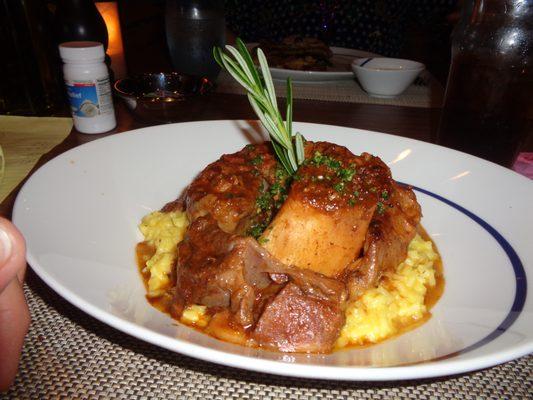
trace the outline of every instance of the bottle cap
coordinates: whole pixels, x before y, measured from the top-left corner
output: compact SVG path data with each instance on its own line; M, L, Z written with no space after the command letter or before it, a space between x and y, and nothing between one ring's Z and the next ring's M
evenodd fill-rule
M78 62L99 61L103 61L105 57L104 49L102 44L98 42L86 41L72 41L59 44L59 53L64 62Z

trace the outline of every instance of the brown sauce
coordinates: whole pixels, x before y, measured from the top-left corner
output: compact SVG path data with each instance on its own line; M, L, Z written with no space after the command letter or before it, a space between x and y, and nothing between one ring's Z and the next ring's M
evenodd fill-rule
M386 338L386 340L396 337L416 328L428 321L431 317L430 309L434 306L443 294L445 283L443 272L442 260L435 244L422 226L418 226L418 234L426 241L431 241L434 249L439 255L438 259L434 263L436 283L435 286L428 288L425 299L425 303L427 311L423 318L410 320L401 326L396 334ZM204 328L192 325L191 327L209 335L225 341L249 346L251 343L245 335L245 333L230 326L227 316L223 312L215 315L208 326ZM148 281L150 277L149 273L144 271L147 261L152 257L155 252L155 248L145 242L137 243L136 250L136 257L138 268L146 289L148 292ZM172 304L172 298L171 287L169 291L161 296L155 297L146 296L149 303L154 307L160 311L170 315L170 308ZM377 343L368 343L360 345L348 345L337 350L369 347Z
M155 252L155 248L151 245L146 242L139 242L136 247L136 259L140 274L141 274L146 290L148 290L148 280L151 275L147 272L143 272L146 266L146 262L153 256Z
M136 247L136 259L140 274L142 278L145 288L146 292L148 292L148 281L150 277L149 272L145 272L146 262L153 256L155 252L155 248L151 245L145 242L139 242ZM153 297L146 295L147 301L154 307L160 311L165 313L170 314L170 308L172 300L172 296L170 292L168 292L163 295L158 297Z
M434 251L438 254L438 258L434 261L435 275L436 283L434 287L429 287L425 297L425 305L427 309L428 320L430 316L430 309L435 305L442 295L444 291L445 281L443 271L442 259L436 245L428 234L420 224L417 229L419 235L426 241L431 241L433 246Z

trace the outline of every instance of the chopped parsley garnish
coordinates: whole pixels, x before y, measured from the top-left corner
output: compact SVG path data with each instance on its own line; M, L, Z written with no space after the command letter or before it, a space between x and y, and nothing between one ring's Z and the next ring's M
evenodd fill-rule
M280 193L282 191L282 187L280 183L276 181L270 188L270 193L273 195Z
M260 238L259 237L258 242L260 245L264 245L264 244L268 243L269 239L267 238Z
M333 158L329 157L327 157L325 161L325 164L330 168L336 170L340 168L341 166L341 162Z
M259 213L264 211L268 211L271 205L271 197L270 193L267 189L265 182L263 180L259 189L260 193L256 200L256 204L258 212Z
M326 157L321 154L321 152L317 151L316 151L312 159L311 160L314 164L319 165L320 165L325 162L324 161Z
M309 161L309 163L310 163L317 166L324 165L334 170L338 170L342 165L342 163L338 160L330 156L324 155L320 152L316 151L313 156Z
M354 196L358 198L360 194L359 191L357 191L357 190L353 192Z
M337 174L343 181L348 182L352 181L354 174L355 176L356 170L352 168L343 168L345 169L340 169L337 173Z
M275 173L275 181L271 186L269 190L272 199L276 201L276 209L280 207L287 196L287 185L289 181L286 173L283 169L278 168ZM293 177L295 179L301 179L296 173ZM295 177L298 176L298 178Z
M378 215L383 215L385 211L385 207L382 202L378 202L377 205L377 210L376 208Z
M266 228L266 225L264 224L259 223L254 225L248 230L248 234L256 239L258 239Z
M257 208L261 211L265 211L269 209L271 204L271 197L269 192L265 192L259 196L256 201Z
M335 190L340 193L344 191L345 185L345 183L343 182L339 182L333 185L334 190Z
M389 194L387 190L383 190L381 194L381 197L385 200L387 200L389 196Z
M263 163L263 159L261 155L259 155L249 161L250 164L255 166L260 165Z
M279 166L274 172L275 180L269 187L268 181L262 180L261 182L255 204L256 208L253 222L247 232L247 234L255 238L259 238L270 222L276 210L282 206L287 197L287 186L290 181L289 175Z
M287 177L287 172L282 168L278 167L275 172L275 179L278 181L283 179ZM296 175L294 175L294 179L296 179Z
M349 206L353 207L356 203L356 199L352 198L351 197L348 201Z

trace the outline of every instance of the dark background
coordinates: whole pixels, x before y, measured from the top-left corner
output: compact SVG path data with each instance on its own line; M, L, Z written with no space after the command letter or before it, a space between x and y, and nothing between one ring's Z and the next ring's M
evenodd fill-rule
M61 73L61 63L57 49L57 41L54 35L54 16L57 0L1 0L0 5L0 51L4 56L0 68L0 114L31 115L68 115ZM118 4L127 74L132 75L144 72L156 72L172 70L165 37L165 0L118 0ZM429 70L445 86L450 60L450 33L455 22L454 18L441 18L438 23L423 24L412 22L405 29L404 45L399 56L424 62ZM231 2L236 0L225 0Z
M165 0L118 0L127 65L130 73L135 73L171 69L166 42L164 22ZM458 5L451 10L448 16L443 18L423 24L415 20L411 21L406 28L405 46L401 50L400 56L404 58L413 59L424 63L432 74L445 86L450 62L451 47L450 36L454 25L458 17ZM225 0L230 2L235 0Z

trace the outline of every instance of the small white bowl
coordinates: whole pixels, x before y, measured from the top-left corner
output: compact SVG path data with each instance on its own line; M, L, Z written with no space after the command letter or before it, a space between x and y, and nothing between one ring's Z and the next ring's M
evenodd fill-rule
M358 59L352 62L351 66L361 85L371 96L380 97L393 97L402 93L415 79L425 68L424 64L414 61L402 59L388 58L373 58L365 63L368 59Z

